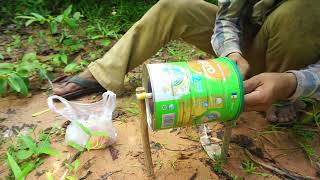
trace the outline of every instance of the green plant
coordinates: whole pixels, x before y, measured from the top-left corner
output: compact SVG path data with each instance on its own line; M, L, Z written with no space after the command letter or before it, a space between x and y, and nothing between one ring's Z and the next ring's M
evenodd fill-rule
M68 171L68 176L65 178L68 180L75 180L79 179L77 177L77 172L79 168L80 162L80 161L81 160L77 159L72 163L65 162L65 166L67 167Z
M239 177L235 175L230 174L231 180L244 180L244 178L243 177Z
M73 74L78 72L82 70L89 64L88 61L84 60L81 60L79 64L75 63L71 63L67 65L64 69L64 72L67 73Z
M177 169L177 160L176 159L174 160L170 160L169 159L170 165L175 172Z
M88 140L86 144L86 148L89 152L91 148L91 144L90 142L91 138L95 137L99 137L104 136L102 137L106 137L109 135L105 132L99 131L90 131L92 130L88 128L82 124L77 122L77 125L89 136Z
M254 164L253 162L249 161L244 161L246 162L242 162L241 168L244 172L249 173L253 173L255 172L257 168Z
M63 53L58 53L60 54L56 54L51 57L52 61L52 64L57 67L61 67L61 66L69 64L68 63L68 57L67 55Z
M9 54L13 51L12 47L8 46L6 49L6 53Z
M296 138L300 141L303 142L309 142L313 140L316 134L316 131L315 131L309 127L304 126L298 123L297 123L293 125L292 128L289 129L289 132Z
M92 25L88 25L88 27L86 29L87 38L91 40L94 40L107 37L119 38L120 37L117 30L111 30L110 27L109 27L100 21L98 19L97 23L96 23Z
M29 36L27 40L27 42L29 45L33 44L34 40L33 41L33 36Z
M224 161L223 160L221 156L222 155L216 155L215 153L214 158L214 162L215 162L213 167L212 168L212 169L215 173L220 174L223 172L222 165Z
M60 157L61 155L60 153L51 147L50 138L48 134L41 133L37 139L33 139L30 135L19 135L15 143L10 144L8 149L6 153L7 157L7 163L15 178L19 180L27 176L32 170L36 168L43 163L44 159L44 155L50 155ZM13 178L11 174L11 180Z
M78 39L67 38L62 41L62 42L64 46L64 51L69 52L76 52L83 48L84 48L84 42L82 40Z
M257 168L253 162L247 160L247 161L242 162L241 167L241 169L245 172L250 174L254 174L259 175L264 177L269 176L271 175L267 173L257 172L257 170L256 172Z
M28 53L23 56L21 62L15 64L11 63L0 63L0 94L4 94L8 92L9 91L11 91L22 94L22 95L27 96L29 91L29 77L36 75L41 79L44 79L47 73L47 65L40 63L35 53Z
M77 4L77 6L81 12L85 15L90 25L94 26L96 31L96 35L103 35L103 36L112 34L116 35L121 34L128 30L136 21L140 19L143 15L151 6L158 1L153 0L149 1L137 0L133 1L131 0L127 1L119 0L115 0L107 3L101 1L97 1L93 3L86 1L82 1L82 4ZM90 34L93 36L95 34Z
M110 45L111 41L108 39L103 39L103 41L102 39L100 43L101 45L106 47Z
M182 42L177 41L173 41L167 46L168 54L170 59L173 59L177 61L185 61L190 60L192 59L193 51L192 47Z
M318 101L314 99L310 98L301 98L301 102L302 100L307 106L307 110L300 110L300 111L302 114L301 118L301 122L304 124L313 124L313 123L317 125L318 129L320 129L320 106Z
M300 143L301 148L302 148L305 153L305 154L308 158L311 162L313 158L317 156L316 153L315 149L311 146L312 145Z
M82 124L78 122L76 122L77 126L79 126L82 131L89 136L86 144L85 147L89 152L91 148L91 144L90 142L91 138L96 137L107 137L108 135L108 133L101 131L93 131ZM82 146L76 143L72 142L68 142L68 146L69 145L75 149L79 151L83 151L85 149Z
M296 141L303 151L305 155L310 161L312 164L315 160L315 162L319 162L319 157L316 153L315 149L311 146L311 143L314 139L316 137L317 129L313 129L312 127L308 126L302 125L303 122L298 121L298 122L294 124L292 128L289 129L290 134L293 136Z
M63 12L63 13L57 16L52 16L50 15L44 16L40 14L36 13L32 13L28 16L17 16L18 19L26 19L25 26L28 26L36 22L40 24L44 24L47 23L52 34L53 34L57 33L59 24L62 24L69 28L69 29L73 31L77 30L78 24L81 17L83 17L80 12L75 12L73 15L71 14L72 10L72 5L69 5Z
M2 53L0 53L0 62L4 60L4 55L3 57Z
M97 54L94 52L89 52L89 54L88 54L91 59L94 60L97 58Z
M15 48L20 48L21 46L21 37L18 35L13 35L12 37L14 40L11 44L12 47Z
M194 59L203 58L207 57L206 53L196 48L191 45L187 44L187 43L176 40L171 42L167 45L166 44L166 48L162 48L156 55L156 57L160 53L166 50L167 50L168 54L170 61L186 61Z
M139 110L137 108L133 107L128 107L126 108L125 109L125 110L134 115L138 115L139 114Z

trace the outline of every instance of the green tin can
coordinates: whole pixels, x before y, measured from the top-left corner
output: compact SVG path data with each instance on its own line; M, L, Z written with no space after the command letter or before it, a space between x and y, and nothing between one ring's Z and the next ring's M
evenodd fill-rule
M156 130L195 125L213 121L229 121L237 119L243 109L244 95L243 81L239 70L234 62L228 58L221 57L216 59L202 60L195 60L184 62L180 62L153 64L148 64L144 66L143 73L143 85L147 93L152 93L152 98L146 98L146 107L148 124L154 130Z

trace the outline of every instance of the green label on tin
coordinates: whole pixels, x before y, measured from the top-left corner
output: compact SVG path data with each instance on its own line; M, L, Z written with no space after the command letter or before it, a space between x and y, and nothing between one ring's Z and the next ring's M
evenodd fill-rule
M235 64L230 60L226 58L219 58L214 60L202 60L183 62L179 62L163 64L154 64L148 65L148 69L151 81L154 96L155 108L155 117L153 125L153 129L161 129L193 125L214 121L224 121L233 120L238 117L242 110L243 96L243 89L241 76Z

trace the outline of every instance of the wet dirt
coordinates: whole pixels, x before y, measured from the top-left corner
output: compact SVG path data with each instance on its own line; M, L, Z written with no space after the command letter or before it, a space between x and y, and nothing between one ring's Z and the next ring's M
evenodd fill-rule
M242 162L249 159L244 153L244 149L249 150L254 156L262 161L297 173L306 176L317 177L317 172L315 168L315 164L311 164L296 141L285 131L269 133L264 133L270 124L260 114L252 112L253 113L243 113L237 122L236 126L233 130L232 140L230 146L228 162L222 169L235 176L247 179L281 179L280 177L260 167L255 171L271 174L267 177L263 177L259 175L245 173L240 167ZM136 108L135 96L132 91L124 97L117 98L117 112L113 122L118 134L117 142L110 148L99 150L93 150L79 154L80 166L77 174L79 179L148 179L145 166L139 127L139 114L126 111L128 106ZM208 157L197 140L199 138L197 128L192 127L169 130L164 130L155 132L149 131L154 169L156 179L219 179L227 177L213 173L212 168L213 164L207 163L210 161ZM5 134L15 136L17 133L8 134L8 128L15 132L20 132L31 127L37 131L55 126L62 126L66 127L66 119L54 113L49 111L35 117L31 114L47 109L47 95L43 93L38 93L28 98L24 98L11 95L5 98L0 98L0 131L2 138ZM47 157L42 165L33 171L28 175L27 179L31 180L36 179L47 179L45 172L49 171L53 172L53 176L57 179L61 178L66 171L65 167L62 165L64 160L74 157L77 152L64 144L63 136L54 136L52 141L53 147L57 149L64 155L63 158ZM221 136L223 129L221 124L217 123L209 123L213 136L217 137ZM4 163L0 164L0 177L4 177L8 172ZM83 97L79 102L91 102L96 101L91 97ZM5 144L1 144L1 153L5 153ZM319 144L319 136L314 140L313 145ZM320 153L320 146L314 146L317 154ZM98 95L96 99L100 99Z

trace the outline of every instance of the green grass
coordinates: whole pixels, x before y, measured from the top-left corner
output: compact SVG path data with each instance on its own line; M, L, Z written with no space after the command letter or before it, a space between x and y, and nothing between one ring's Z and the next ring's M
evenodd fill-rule
M162 59L166 61L172 61L170 62L181 61L186 61L195 59L199 59L210 58L211 56L206 53L187 43L179 40L175 40L170 42L158 51L158 52L154 57Z
M241 169L245 172L249 174L253 174L265 177L270 176L272 175L268 173L257 172L256 169L257 171L257 167L253 162L249 161L243 161L241 165Z

